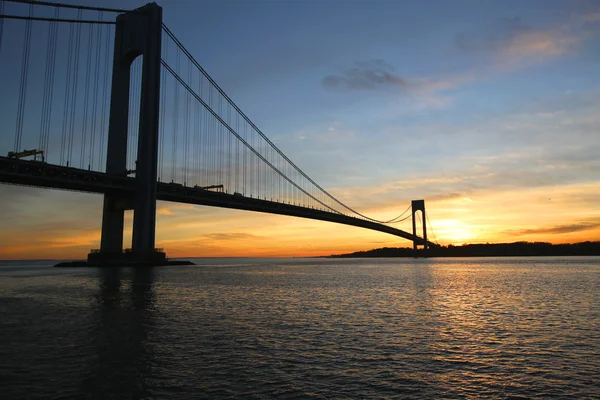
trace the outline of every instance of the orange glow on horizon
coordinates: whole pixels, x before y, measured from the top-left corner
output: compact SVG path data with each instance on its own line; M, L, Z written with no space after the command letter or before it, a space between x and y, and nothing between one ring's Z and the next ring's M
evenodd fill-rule
M347 253L385 247L412 247L411 242L390 235L361 228L299 218L234 210L160 202L157 208L157 232L156 247L163 248L171 258L212 257L308 257ZM433 226L428 226L429 240L436 239L441 245L492 242L542 241L556 244L600 240L600 213L597 209L595 201L600 198L600 189L591 184L576 184L552 188L551 196L545 188L479 193L442 200L426 201L426 211ZM88 195L82 203L94 212L78 211L68 202L54 201L51 208L56 222L38 223L34 213L30 224L0 228L0 259L84 259L91 249L100 247L101 196ZM364 211L380 219L397 215L399 210L388 203L378 208ZM130 247L132 214L128 212L125 223L124 247ZM66 192L53 192L53 197L68 199L75 194ZM412 232L410 219L396 227ZM40 206L39 215L46 215L46 209ZM72 222L64 222L62 215L68 215ZM34 198L45 206L44 199Z

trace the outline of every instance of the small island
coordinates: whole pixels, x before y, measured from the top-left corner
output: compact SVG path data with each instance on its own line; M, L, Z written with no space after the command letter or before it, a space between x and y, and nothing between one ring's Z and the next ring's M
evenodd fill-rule
M482 244L464 244L460 246L449 245L425 250L420 249L415 252L412 248L391 248L387 247L365 251L361 251L347 254L330 255L324 257L331 258L393 257L485 257L508 256L600 256L600 241L588 241L570 244L553 244L545 242L525 242L503 243L492 244L488 243Z

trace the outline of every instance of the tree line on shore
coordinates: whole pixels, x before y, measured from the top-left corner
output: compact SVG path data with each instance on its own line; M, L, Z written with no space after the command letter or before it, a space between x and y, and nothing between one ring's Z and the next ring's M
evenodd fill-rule
M464 244L460 246L448 245L426 250L420 249L415 252L412 248L391 248L387 247L365 251L361 251L347 254L332 255L327 257L338 258L367 257L477 257L504 256L600 256L600 241L589 241L570 244L553 244L545 242L523 242L506 243Z

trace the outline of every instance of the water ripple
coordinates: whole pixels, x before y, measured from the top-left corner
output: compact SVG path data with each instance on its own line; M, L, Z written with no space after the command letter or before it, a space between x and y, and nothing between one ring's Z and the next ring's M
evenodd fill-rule
M600 398L600 329L600 258L527 259L349 260L200 260L202 267L173 267L150 270L66 270L50 269L43 265L0 264L0 366L4 397L12 399L229 398L259 399L402 398Z

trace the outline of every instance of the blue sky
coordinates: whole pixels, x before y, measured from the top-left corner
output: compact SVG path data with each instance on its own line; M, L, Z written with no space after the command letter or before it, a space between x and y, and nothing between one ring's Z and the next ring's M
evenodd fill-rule
M165 23L242 110L298 165L324 187L357 208L383 217L402 211L411 199L426 198L434 227L439 220L444 243L543 239L558 242L599 238L600 116L600 3L593 1L451 1L160 1ZM201 211L215 218L248 221L226 229L229 235L255 235L261 216L213 209ZM323 226L273 216L273 224L290 228L277 236L265 234L264 249L277 248L280 237L292 237L299 224L318 236ZM367 232L326 231L353 241L356 250L373 247L372 241L394 245L394 238L373 237ZM166 205L158 227L189 217L184 206ZM218 228L207 225L180 235L182 241L221 234ZM95 2L100 5L133 8L144 2ZM22 209L21 226L33 225L37 215ZM88 217L92 231L100 227L96 215ZM172 232L165 228L159 236L168 244ZM38 190L10 188L10 192L21 193ZM331 251L347 248L333 243ZM52 194L51 198L64 198L67 194Z

